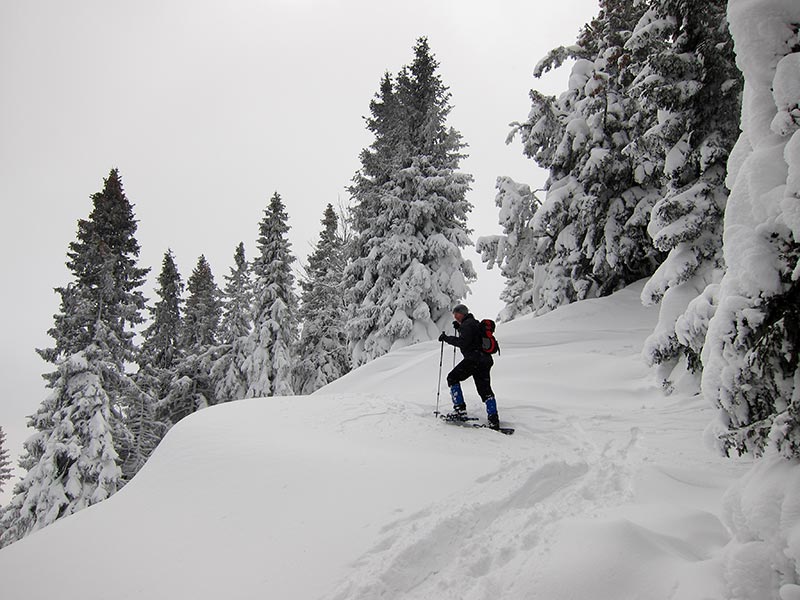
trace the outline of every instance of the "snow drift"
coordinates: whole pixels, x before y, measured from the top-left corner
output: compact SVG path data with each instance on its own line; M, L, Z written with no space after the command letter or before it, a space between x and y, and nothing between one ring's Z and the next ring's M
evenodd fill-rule
M785 600L795 589L752 564L737 568L724 560L729 547L762 542L784 557L782 565L796 570L800 489L797 467L786 462L763 464L746 476L750 463L720 458L703 446L703 430L713 411L700 398L677 394L666 398L640 358L641 345L656 321L657 312L639 305L640 284L605 299L579 302L538 318L524 318L497 327L503 349L493 373L501 420L518 428L514 437L447 425L434 418L440 346L434 342L408 347L374 361L310 396L241 401L200 411L175 427L135 479L113 498L63 520L0 551L0 574L4 598L159 599L447 599L675 599L776 597L781 584ZM751 490L769 478L771 494L780 489L784 512ZM464 387L470 411L483 417L478 396L468 382Z

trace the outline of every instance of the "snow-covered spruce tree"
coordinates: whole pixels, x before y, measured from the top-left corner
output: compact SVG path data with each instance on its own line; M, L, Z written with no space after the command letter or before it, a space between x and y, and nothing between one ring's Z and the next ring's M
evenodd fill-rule
M129 428L134 435L134 447L123 468L126 478L132 477L141 467L161 440L168 426L168 421L159 409L167 395L177 366L183 357L181 342L182 323L181 309L184 286L172 250L165 253L162 263L162 269L158 277L158 286L155 291L158 299L153 307L147 307L152 321L143 333L143 341L138 360L139 368L136 378L139 387L146 392L131 408L126 417Z
M345 332L346 314L343 283L345 263L345 241L341 235L339 219L332 205L328 204L322 221L323 229L313 252L309 257L305 275L300 281L302 290L300 315L302 331L298 348L299 361L297 366L296 389L299 394L309 394L350 371L350 362Z
M181 337L183 330L183 322L181 314L184 285L176 264L173 252L169 250L165 253L162 263L162 269L158 278L158 286L155 291L158 299L154 306L148 308L152 321L143 333L143 341L139 361L140 368L137 378L141 387L148 390L156 400L162 400L167 394L175 365L182 359Z
M253 297L253 286L251 278L250 266L246 259L244 244L240 242L234 253L234 264L231 268L229 275L225 276L225 288L223 292L224 302L220 332L220 338L223 343L229 343L235 340L248 335L252 328L252 316L251 312Z
M247 380L246 397L286 396L294 393L293 373L295 368L293 354L298 337L298 301L294 289L294 277L291 266L294 261L288 236L288 217L280 195L276 192L271 198L260 225L258 244L259 255L254 259L252 270L254 284L253 327L247 342L247 358L242 366Z
M727 12L735 45L736 61L745 78L741 123L742 132L728 162L728 181L731 191L724 217L723 249L726 269L717 294L717 309L710 322L703 352L702 392L721 410L718 437L723 451L760 455L770 446L786 457L800 458L800 248L800 3L783 0L731 0Z
M132 437L126 426L123 416L133 400L142 392L124 369L136 359L132 327L141 323L145 300L139 290L148 270L137 268L139 246L134 236L137 228L132 207L124 193L119 173L115 168L105 181L103 190L92 196L93 209L88 219L79 221L77 239L69 245L67 265L73 276L73 282L56 290L61 296L60 310L49 333L56 345L38 353L57 370L44 376L51 392L28 423L36 432L25 443L20 465L28 472L15 487L12 501L2 512L0 544L6 545L61 518L106 498L116 492L123 482L121 466L132 446Z
M537 241L530 225L533 216L540 204L538 199L527 184L520 184L508 177L498 177L496 187L498 191L495 202L499 209L499 221L504 230L502 235L480 237L476 244L476 249L490 270L496 263L507 282L505 288L500 297L506 304L498 317L503 321L509 321L530 312L536 304L536 300L533 296L535 289L535 266L531 263L532 251Z
M0 427L0 493L12 475L12 469L8 449L6 445L6 435L1 426Z
M648 229L656 247L669 255L643 289L642 298L646 305L662 303L658 327L645 343L644 354L649 364L657 364L665 384L680 358L686 357L679 370L699 371L699 359L709 320L714 310L713 292L723 273L722 246L722 217L728 194L725 184L726 162L738 135L742 80L734 61L733 46L726 18L726 0L651 0L649 7L626 44L629 50L646 54L646 60L632 88L641 101L657 107L658 121L638 141L636 148L643 163L649 158L663 169L665 193L653 208Z
M240 242L234 254L234 263L229 275L225 276L224 303L220 334L220 344L216 352L217 357L212 367L212 377L215 382L215 394L218 402L226 402L246 398L247 380L243 367L248 355L248 339L252 330L252 308L253 294L250 267L246 260L244 244Z
M465 197L473 177L458 171L464 145L460 133L445 123L450 112L450 94L437 72L438 64L432 55L427 40L422 37L414 48L414 62L402 69L394 82L388 74L383 78L379 92L371 104L367 127L375 136L373 143L361 153L361 168L356 174L350 189L354 202L352 217L354 238L345 278L349 311L347 332L354 367L396 348L435 338L450 322L452 304L468 294L468 282L476 276L471 263L463 258L461 249L470 244L467 216L471 206Z
M211 268L205 257L201 255L187 283L189 293L186 303L180 337L180 345L184 354L175 368L169 391L161 405L160 410L168 424L173 425L183 418L196 411L216 403L215 388L211 373L218 341L218 332L222 309L221 294L215 282Z
M660 197L660 181L654 171L636 163L630 154L631 144L653 125L656 112L631 96L630 89L639 59L624 47L644 11L643 3L633 0L602 0L600 14L581 31L577 45L555 49L535 68L536 77L560 65L568 58L575 59L567 91L557 98L531 92L532 109L527 122L514 125L510 138L520 133L526 155L550 171L545 199L531 220L531 264L535 267L534 289L528 293L534 303L532 310L540 314L576 300L605 295L654 272L662 258L650 242L646 229L652 207Z
M221 294L215 282L211 268L204 255L201 255L187 283L189 295L186 302L181 337L182 346L187 352L202 353L208 348L217 344L222 310Z

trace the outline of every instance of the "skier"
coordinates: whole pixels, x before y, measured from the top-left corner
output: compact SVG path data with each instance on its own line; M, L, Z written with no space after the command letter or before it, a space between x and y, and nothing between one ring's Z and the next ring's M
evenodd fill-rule
M499 418L494 394L491 388L490 371L493 365L492 356L482 350L482 339L483 335L480 324L463 304L458 304L453 309L454 323L458 336L449 336L444 332L438 337L439 341L460 348L464 358L453 369L447 376L447 382L454 408L453 417L462 419L466 417L466 407L460 382L472 377L479 395L484 403L486 408L489 426L494 429L499 429Z

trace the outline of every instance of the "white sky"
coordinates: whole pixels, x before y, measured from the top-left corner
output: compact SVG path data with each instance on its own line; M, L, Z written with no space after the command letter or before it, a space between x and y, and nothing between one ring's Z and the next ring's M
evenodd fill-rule
M568 68L539 82L530 75L536 63L554 46L573 43L581 26L597 14L598 0L497 0L490 2L475 0L238 0L229 2L201 0L85 0L73 2L29 0L0 2L0 194L3 216L0 226L0 278L5 282L0 305L0 421L15 459L26 436L25 417L35 411L47 393L39 374L51 370L33 351L52 343L47 334L59 305L52 288L70 281L64 264L68 245L75 237L77 220L89 216L91 200L112 167L119 167L125 189L139 222L140 266L152 267L151 280L157 276L165 249L172 247L185 282L202 252L208 259L221 287L238 243L244 241L248 258L254 256L258 225L270 196L277 189L287 206L294 252L303 259L319 233L324 205L348 198L345 189L358 167L358 153L372 141L362 122L385 70L394 73L411 61L416 38L427 35L455 107L448 122L462 133L470 155L461 168L476 177L471 197L473 237L498 233L494 185L499 174L540 187L546 175L522 155L520 143L505 146L509 122L527 117L531 87L553 94L564 89ZM493 316L501 306L496 297L502 285L495 271L488 273L474 257L480 278L468 303L477 314Z

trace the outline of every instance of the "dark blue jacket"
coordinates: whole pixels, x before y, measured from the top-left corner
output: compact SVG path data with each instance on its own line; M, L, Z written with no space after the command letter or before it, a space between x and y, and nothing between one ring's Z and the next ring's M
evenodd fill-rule
M449 344L458 347L461 351L465 359L473 361L490 363L493 362L492 357L481 350L483 334L482 326L470 312L465 317L460 324L458 331L458 336L445 336L444 341Z

